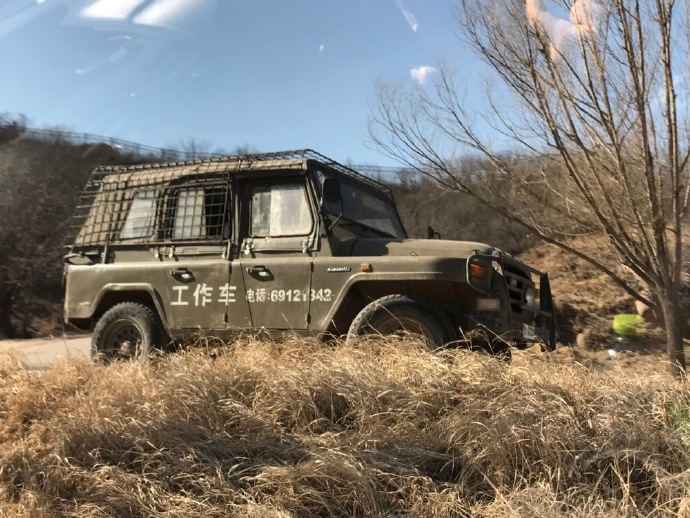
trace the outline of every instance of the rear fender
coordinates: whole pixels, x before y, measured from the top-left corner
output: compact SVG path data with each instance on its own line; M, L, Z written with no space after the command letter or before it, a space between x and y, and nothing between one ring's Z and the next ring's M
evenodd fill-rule
M79 304L76 310L66 315L66 321L88 319L94 322L111 307L120 302L138 302L146 305L156 310L167 333L170 329L170 325L160 293L150 284L142 283L129 283L125 284L107 284L102 287L92 304Z

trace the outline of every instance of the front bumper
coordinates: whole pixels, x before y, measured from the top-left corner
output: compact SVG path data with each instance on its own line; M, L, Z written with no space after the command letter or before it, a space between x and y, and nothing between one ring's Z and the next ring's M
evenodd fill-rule
M509 341L540 342L550 351L556 348L556 329L555 306L547 273L535 269L513 257L500 251L490 254L474 253L467 259L467 281L475 289L490 296L499 296L504 302L504 308L501 312L502 329L501 337ZM472 276L472 264L491 268L494 273L488 280L486 278L478 279ZM534 293L537 286L539 290L539 304L528 303L529 289Z

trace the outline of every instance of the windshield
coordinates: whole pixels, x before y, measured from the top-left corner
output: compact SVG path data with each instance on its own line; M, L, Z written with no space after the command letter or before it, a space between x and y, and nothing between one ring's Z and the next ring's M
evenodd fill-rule
M335 217L333 226L347 227L348 231L360 237L372 237L372 235L404 239L406 235L394 204L386 196L370 187L340 178L342 204L338 203L325 203L324 207L328 213Z

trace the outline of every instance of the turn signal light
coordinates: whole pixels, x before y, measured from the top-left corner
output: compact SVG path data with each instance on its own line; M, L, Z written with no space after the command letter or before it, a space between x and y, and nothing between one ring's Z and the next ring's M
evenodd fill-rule
M364 263L360 265L360 268L362 272L372 272L373 270L373 265Z
M486 274L487 271L485 266L480 264L475 263L471 263L473 264L470 264L470 274L474 277L481 278L485 278Z

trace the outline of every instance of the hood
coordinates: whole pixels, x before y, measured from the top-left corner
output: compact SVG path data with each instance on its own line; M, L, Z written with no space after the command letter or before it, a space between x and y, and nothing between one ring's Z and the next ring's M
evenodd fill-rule
M495 248L487 244L478 242L428 239L409 239L405 240L381 238L379 239L361 238L356 240L352 247L351 256L428 256L465 258L477 251L483 254L492 254Z

